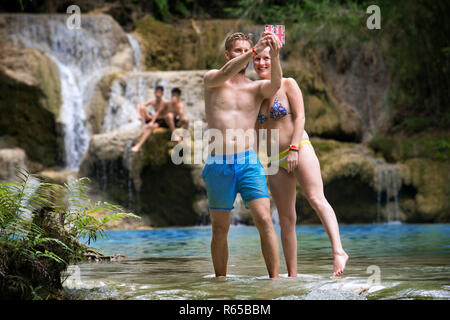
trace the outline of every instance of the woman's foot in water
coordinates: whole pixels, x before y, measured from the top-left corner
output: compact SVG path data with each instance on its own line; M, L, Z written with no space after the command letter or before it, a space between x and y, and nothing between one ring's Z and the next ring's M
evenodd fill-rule
M334 268L333 276L340 276L344 271L349 257L348 256L344 250L340 250L342 251L333 252Z

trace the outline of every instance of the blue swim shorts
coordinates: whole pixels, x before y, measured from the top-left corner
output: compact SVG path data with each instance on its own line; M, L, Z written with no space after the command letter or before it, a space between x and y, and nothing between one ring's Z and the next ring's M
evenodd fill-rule
M255 199L264 197L269 198L266 176L264 168L253 150L247 150L247 151L235 154L224 154L216 155L210 154L202 172L202 177L206 185L207 195L210 209L231 211L237 194L240 193L247 209L248 207L247 203Z

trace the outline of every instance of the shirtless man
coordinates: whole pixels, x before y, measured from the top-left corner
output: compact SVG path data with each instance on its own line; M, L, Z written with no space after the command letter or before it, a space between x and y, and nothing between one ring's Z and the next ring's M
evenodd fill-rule
M148 105L152 105L154 110L156 111L161 108L161 107L164 103L164 100L162 98L164 92L164 88L161 86L157 86L154 91L155 98L146 101L137 105L136 108L138 116L138 117L141 121L141 130L138 136L138 137L142 135L144 133L146 124L147 124L152 120L153 116L152 116L147 108Z
M155 98L142 103L137 105L137 111L138 117L141 121L141 130L138 137L141 137L138 143L130 149L133 152L138 152L144 143L148 138L151 134L153 130L159 126L155 122L159 110L164 109L164 107L168 102L162 99L164 91L164 88L161 86L156 86L154 92ZM151 115L148 109L147 110L147 105L152 105L157 114Z
M173 126L177 128L180 127L186 129L188 128L189 120L184 114L184 105L181 101L181 90L178 88L173 88L171 91L172 96L170 102L170 111L173 115Z
M240 149L235 136L227 134L228 129L248 130L253 129L259 111L259 107L264 99L271 97L277 92L281 85L282 74L278 55L282 45L278 39L272 34L265 32L253 48L249 37L241 33L235 33L226 38L225 45L225 56L228 61L220 70L210 70L204 75L206 120L209 128L219 130L224 138L221 151L216 149L214 154L210 154L202 172L202 177L206 185L212 228L211 253L216 277L225 276L227 272L228 250L227 237L231 219L230 215L237 192L241 193L245 205L249 207L255 224L260 234L261 246L269 277L276 278L279 274L279 249L277 236L274 230L271 218L269 196L264 169L258 159L249 142L245 141L245 152L236 153ZM252 56L263 51L269 45L272 61L271 80L251 81L245 77L245 71Z
M163 90L164 90L162 86L157 86L155 89L155 99L152 99L142 104L138 105L138 116L139 116L143 124L141 128L141 138L137 144L133 147L131 149L132 152L138 152L142 146L149 137L155 128L162 127L169 128L172 133L175 128L175 118L174 114L171 110L174 101L175 101L173 96L171 100L162 100ZM153 116L149 114L148 110L145 107L149 104L153 104L154 108L156 112ZM180 103L178 98L177 102ZM141 119L145 119L145 123L143 120Z

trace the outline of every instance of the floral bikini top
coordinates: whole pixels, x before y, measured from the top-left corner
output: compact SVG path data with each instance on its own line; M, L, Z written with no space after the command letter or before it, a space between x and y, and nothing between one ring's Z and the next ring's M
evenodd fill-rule
M286 108L284 107L278 99L278 97L276 97L274 102L270 110L269 115L271 119L279 119L289 114L291 114L290 112L288 113ZM257 121L261 124L265 122L265 121L269 119L261 112L259 112L257 119Z

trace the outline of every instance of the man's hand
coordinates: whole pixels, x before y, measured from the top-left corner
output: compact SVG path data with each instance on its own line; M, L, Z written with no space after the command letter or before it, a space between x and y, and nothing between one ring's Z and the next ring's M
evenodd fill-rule
M265 48L269 46L269 42L270 36L271 35L273 34L269 32L264 32L261 37L258 41L254 47L255 48L255 52L258 54L264 50Z

